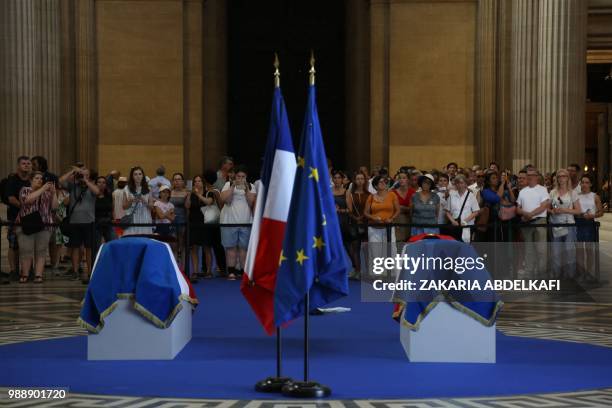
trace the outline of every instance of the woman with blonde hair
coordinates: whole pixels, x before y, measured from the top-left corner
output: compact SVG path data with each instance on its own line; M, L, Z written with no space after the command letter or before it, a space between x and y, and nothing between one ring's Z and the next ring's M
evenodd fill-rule
M574 216L580 215L582 212L578 194L572 189L569 178L569 172L565 169L559 169L556 173L555 187L550 193L551 207L549 211L551 215L550 220L551 224L565 224L552 227L552 269L553 277L559 278L564 275L568 278L573 278L576 272L575 267L576 266L575 255L576 228L570 224L575 224Z

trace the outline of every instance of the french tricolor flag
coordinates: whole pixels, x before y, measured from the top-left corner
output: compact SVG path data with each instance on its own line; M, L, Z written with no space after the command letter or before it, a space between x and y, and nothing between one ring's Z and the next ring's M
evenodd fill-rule
M273 334L275 328L274 321L274 292L281 253L297 165L285 105L279 86L275 86L274 92L270 125L263 164L261 183L258 190L253 223L247 254L244 276L241 285L241 291L268 334Z

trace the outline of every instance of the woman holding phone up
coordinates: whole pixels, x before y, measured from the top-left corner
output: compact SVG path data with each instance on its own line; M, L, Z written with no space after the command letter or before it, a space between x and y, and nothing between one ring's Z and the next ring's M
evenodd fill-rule
M35 274L34 283L42 283L47 249L53 227L43 224L53 224L53 218L52 211L58 207L58 202L55 189L55 184L51 182L43 183L43 172L34 172L31 177L31 187L24 187L20 190L19 199L21 206L16 221L18 227L16 231L19 245L19 253L21 260L21 275L18 283L26 283L33 260Z

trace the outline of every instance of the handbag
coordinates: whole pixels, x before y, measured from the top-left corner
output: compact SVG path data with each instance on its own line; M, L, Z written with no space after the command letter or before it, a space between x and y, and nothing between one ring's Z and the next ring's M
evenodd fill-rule
M204 217L204 223L207 224L214 224L219 223L220 219L220 211L216 203L214 204L203 206L201 207L201 211Z
M507 221L515 218L516 216L516 206L512 205L514 206L503 206L499 208L498 215L499 219L503 221Z
M132 224L133 222L134 216L133 211L128 214L127 212L120 220L120 224L122 224L123 227L128 227L128 225L123 225L124 224Z
M44 228L42 216L38 210L20 218L20 223L22 231L25 235L31 235L43 231Z
M200 209L203 215L205 224L218 224L220 220L220 210L216 202L216 198L213 197L214 202L210 205L202 206Z

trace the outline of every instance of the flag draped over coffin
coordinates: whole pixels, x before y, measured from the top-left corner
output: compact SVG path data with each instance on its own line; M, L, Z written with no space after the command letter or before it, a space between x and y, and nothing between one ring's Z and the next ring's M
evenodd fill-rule
M100 249L93 268L91 280L87 289L78 321L84 328L96 333L104 327L104 318L113 312L119 298L133 299L135 309L145 318L160 328L168 328L182 307L181 300L189 301L193 306L198 303L195 293L177 265L169 245L152 239L135 237L116 240L104 244Z
M410 281L415 283L415 288L419 288L421 280L433 281L454 280L478 281L481 290L466 291L452 290L441 292L433 289L414 292L402 290L395 293L393 299L395 303L393 317L397 320L414 330L418 330L420 323L439 302L446 302L451 306L473 318L485 325L490 326L495 323L497 316L504 304L493 290L485 289L485 284L491 277L486 268L479 269L475 268L465 270L462 274L458 274L453 270L447 270L437 265L428 269L420 267L417 271L401 270L397 278L398 281ZM440 236L441 239L423 239L404 246L403 255L413 258L472 259L481 257L470 244Z

